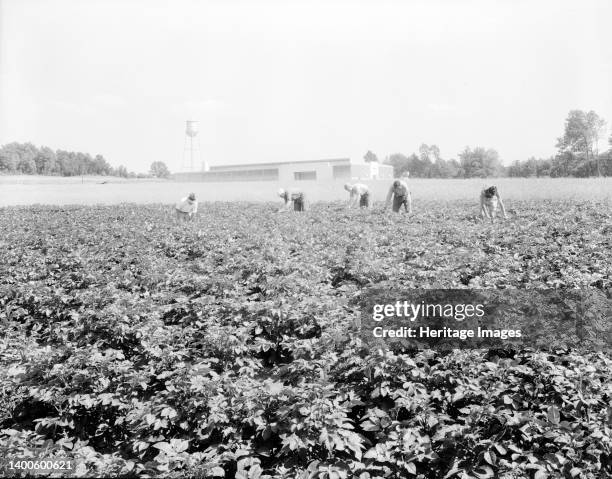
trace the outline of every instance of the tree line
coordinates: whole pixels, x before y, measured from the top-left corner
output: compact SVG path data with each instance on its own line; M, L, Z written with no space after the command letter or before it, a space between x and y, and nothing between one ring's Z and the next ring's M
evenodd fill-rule
M438 146L422 144L419 151L408 156L400 153L395 153L385 158L384 163L393 166L396 177L404 176L409 172L410 176L424 178L451 178L496 177L502 176L517 177L545 176L556 177L572 176L577 177L602 176L612 176L612 135L608 140L608 150L599 152L599 142L605 134L606 121L593 111L571 110L565 122L564 134L556 141L557 154L549 158L531 158L516 161L508 166L504 166L497 151L491 148L475 147L467 147L458 154L458 159L442 159ZM378 161L375 154L369 150L364 157L366 162Z
M31 143L25 143L11 142L0 147L0 173L7 174L29 174L68 176L93 175L115 176L127 178L130 174L125 166L112 167L103 156L98 154L93 156L88 153L60 150L54 150L46 146L38 147Z
M54 150L46 146L38 147L31 143L23 143L13 142L0 146L0 174L50 175L63 176L74 176L91 175L112 176L130 178L168 177L170 173L166 165L162 162L153 162L149 173L136 173L129 171L122 165L115 167L111 166L105 158L99 154L93 156L88 153L60 150Z
M606 121L593 111L571 110L567 116L563 135L557 139L557 154L549 158L518 160L508 166L504 166L496 149L480 147L467 147L458 154L458 159L445 159L441 157L440 150L436 145L421 144L418 152L407 156L401 153L395 153L385 158L384 163L393 166L395 175L400 178L409 172L410 176L424 178L459 178L507 176L514 177L547 176L555 177L572 176L578 177L601 176L612 176L612 135L608 140L608 150L599 152L599 143L605 133ZM88 153L54 150L45 146L39 148L31 143L12 142L0 147L0 174L32 174L65 176L98 175L132 178L143 178L150 177L167 178L171 174L165 164L159 161L152 163L148 174L129 172L125 166L112 167L101 154L92 156ZM375 154L369 150L364 157L366 162L379 161Z

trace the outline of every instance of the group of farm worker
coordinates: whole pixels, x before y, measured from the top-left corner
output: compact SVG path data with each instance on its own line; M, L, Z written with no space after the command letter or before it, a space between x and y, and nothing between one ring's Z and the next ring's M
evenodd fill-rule
M406 213L412 213L412 201L410 192L407 183L402 180L395 180L389 190L386 201L386 209L393 199L393 211L398 213L403 205ZM370 190L368 186L360 183L352 184L346 183L344 188L350 195L348 206L350 209L358 204L362 208L370 208L372 204ZM278 192L279 197L284 200L284 206L280 210L281 212L289 209L292 202L294 211L304 211L308 209L307 199L305 193L299 189L284 189L280 188Z
M412 197L406 181L398 179L393 181L386 198L385 209L387 209L392 202L392 212L400 212L403 206L405 213L412 213ZM500 209L505 220L507 218L505 207L496 186L491 186L481 191L480 198L480 216L494 221L497 215L498 209ZM372 204L370 189L367 185L359 183L353 184L346 183L343 188L350 194L348 206L350 209L358 204L362 208L370 208ZM304 211L309 207L305 193L301 190L293 188L294 189L279 189L278 194L280 198L284 201L284 205L279 211L284 211L289 210L292 202L294 211Z
M406 181L397 178L392 184L386 197L385 210L392 203L392 210L399 213L403 206L405 213L412 214L412 197ZM481 191L480 198L480 216L494 221L497 215L497 210L500 209L505 220L507 217L504 205L496 186L491 186ZM308 210L308 203L307 198L303 190L295 188L285 189L278 189L278 195L285 203L278 212L288 211L292 204L294 211L302 212ZM372 204L370 189L367 185L359 183L353 184L346 183L343 188L350 194L348 207L353 208L358 202L360 207L369 209ZM190 193L187 197L183 198L175 205L176 218L183 220L191 220L197 212L198 204L194 193Z

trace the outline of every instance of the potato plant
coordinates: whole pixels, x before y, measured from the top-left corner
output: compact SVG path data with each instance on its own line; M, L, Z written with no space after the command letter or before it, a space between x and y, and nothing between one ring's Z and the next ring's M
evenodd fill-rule
M340 203L315 204L306 214L274 214L277 204L207 203L193 223L174 223L167 206L18 207L0 210L0 457L36 455L69 457L80 460L79 475L123 477L350 478L600 478L612 475L612 356L610 351L524 350L505 353L484 350L395 352L368 349L359 337L360 312L353 298L368 287L443 288L596 288L610 293L611 277L612 224L609 206L590 202L513 202L509 221L493 225L480 222L471 203L418 202L413 217L345 209Z

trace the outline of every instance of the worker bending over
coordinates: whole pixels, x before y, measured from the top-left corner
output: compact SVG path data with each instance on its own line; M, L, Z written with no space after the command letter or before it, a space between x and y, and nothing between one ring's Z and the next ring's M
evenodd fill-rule
M359 202L359 206L362 208L370 208L371 204L370 194L369 187L366 185L358 183L352 185L348 183L344 185L344 189L350 193L348 208L352 208L354 206Z
M387 209L392 199L393 201L393 212L399 212L403 204L406 213L412 213L412 203L411 194L405 181L401 180L394 180L389 190L386 200L386 207Z
M308 208L306 197L303 191L294 188L292 189L285 189L282 188L278 190L278 196L284 200L284 204L279 211L280 212L288 211L290 208L290 203L293 203L293 207L294 211L302 212L307 210Z
M496 186L492 186L482 190L480 195L481 215L481 219L489 218L493 223L495 220L498 207L500 208L504 219L507 219L505 208Z
M175 211L177 219L187 221L192 220L197 212L198 204L194 193L190 193L187 197L181 199L175 206Z

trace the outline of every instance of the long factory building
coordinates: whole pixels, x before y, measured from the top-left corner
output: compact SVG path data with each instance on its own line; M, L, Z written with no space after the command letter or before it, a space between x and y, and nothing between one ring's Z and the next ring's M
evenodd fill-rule
M283 182L329 180L355 180L388 179L393 178L393 167L375 162L355 164L351 162L349 158L340 158L338 159L330 159L303 161L293 161L274 163L257 163L215 166L211 166L209 171L178 173L173 175L174 179L181 181L197 181L214 182L237 181L278 181Z

